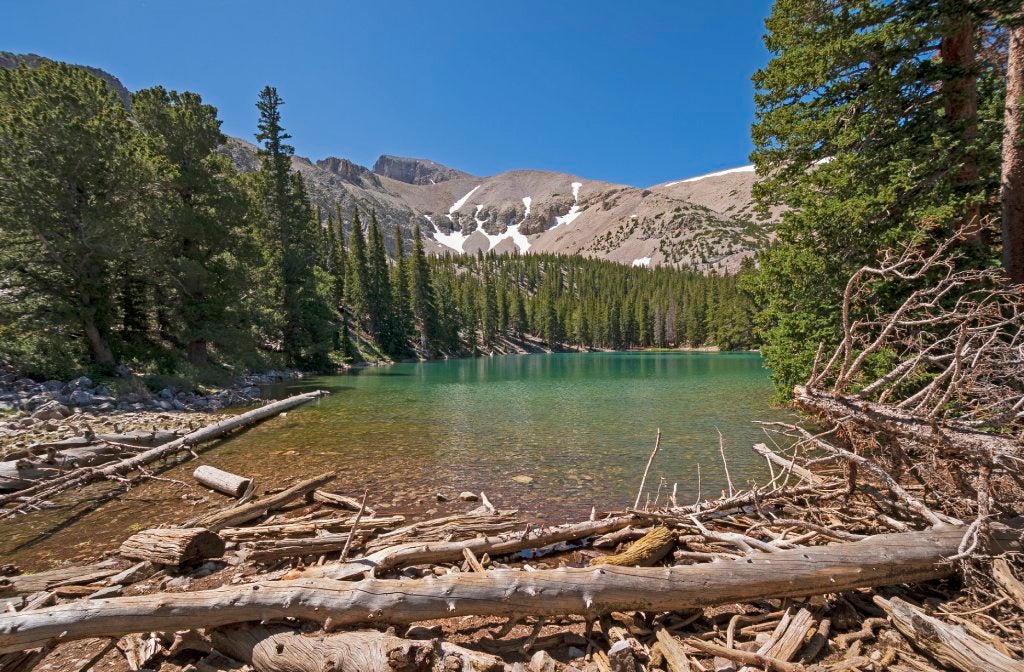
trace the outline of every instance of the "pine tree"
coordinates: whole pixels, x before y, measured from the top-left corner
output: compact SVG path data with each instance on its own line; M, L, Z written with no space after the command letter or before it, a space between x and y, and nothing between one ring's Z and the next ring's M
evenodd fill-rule
M395 263L392 268L391 284L393 292L391 304L394 324L393 345L395 353L405 354L408 348L407 343L413 332L411 309L410 284L410 262L405 258L404 244L400 227L396 224L394 232Z
M398 342L396 338L392 307L392 295L386 254L383 236L375 212L371 212L371 224L369 228L367 241L366 290L367 323L368 329L376 342L387 354L394 356L398 351Z
M489 347L493 346L496 340L498 329L498 316L497 293L489 271L485 269L483 278L484 290L484 297L482 315L482 332L484 343Z
M759 174L768 176L754 188L761 208L782 204L788 206L778 230L779 243L761 256L762 271L751 285L765 309L760 322L768 342L763 350L781 392L806 379L819 344L837 341L838 305L847 279L854 270L875 260L878 249L908 242L922 223L929 223L938 238L965 223L976 225L994 213L1001 120L996 113L1003 92L998 63L975 58L974 45L995 14L1019 6L1019 0L994 0L984 3L855 0L838 4L827 0L775 0L764 42L773 56L767 67L755 74L757 120L752 130L756 149L752 155ZM964 251L978 264L994 253L983 246L985 238L973 235Z
M424 356L428 358L432 356L437 332L437 311L429 266L425 254L420 228L416 225L414 233L414 240L410 271L411 275L411 301L412 311L419 337L419 347Z
M347 255L346 264L346 274L344 283L345 301L348 311L356 322L356 326L365 326L367 317L367 265L366 242L365 236L358 211L354 211L352 216L351 245Z
M116 362L110 336L115 318L112 267L121 260L139 258L140 226L158 168L148 148L141 142L124 106L104 81L79 68L48 61L36 68L0 69L0 225L4 234L0 251L0 293L20 298L3 309L12 313L9 321L25 331L24 349L36 349L37 361L56 357L61 350L77 350L83 342L90 362L108 366ZM64 340L46 347L44 333ZM5 334L3 347L18 346Z

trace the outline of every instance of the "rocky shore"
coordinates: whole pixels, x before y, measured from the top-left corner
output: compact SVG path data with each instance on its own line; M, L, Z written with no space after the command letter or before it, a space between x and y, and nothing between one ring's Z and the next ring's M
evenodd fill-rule
M99 383L84 375L68 381L52 380L41 382L20 376L13 372L0 370L0 455L36 442L58 440L90 432L148 430L156 428L175 430L190 430L213 422L225 409L259 403L263 399L260 386L302 378L304 373L291 370L249 374L236 379L231 386L201 391L181 390L169 385L153 392L147 385L145 379L137 376L125 376L110 384Z

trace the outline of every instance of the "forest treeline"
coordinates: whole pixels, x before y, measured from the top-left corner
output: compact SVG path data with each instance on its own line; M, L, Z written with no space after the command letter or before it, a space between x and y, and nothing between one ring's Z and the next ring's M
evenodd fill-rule
M269 86L258 96L260 169L242 174L218 149L224 142L216 109L194 94L155 87L132 94L128 108L104 82L81 68L49 61L41 65L0 71L0 359L26 374L52 377L82 370L113 371L117 365L195 378L211 371L241 371L288 366L325 371L358 359L454 356L542 347L618 348L687 345L738 348L753 347L753 304L734 277L709 277L673 269L629 268L609 262L566 256L427 256L417 226L408 241L398 227L387 236L371 211L321 212L311 204L300 174L290 171L292 151L281 117L283 99Z

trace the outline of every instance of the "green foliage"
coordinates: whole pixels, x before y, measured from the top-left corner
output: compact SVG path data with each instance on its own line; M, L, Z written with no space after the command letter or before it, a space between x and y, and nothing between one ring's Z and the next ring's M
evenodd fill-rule
M832 347L837 341L838 308L846 281L856 269L875 260L879 249L904 244L924 225L942 237L962 222L986 220L998 188L998 147L1002 121L991 102L1002 95L998 59L948 63L936 57L944 42L967 27L970 41L979 44L996 11L1009 8L1012 2L972 3L906 0L879 2L875 0L775 0L764 39L773 59L754 76L756 113L753 159L759 174L769 176L754 188L761 209L782 204L788 207L779 226L777 243L760 255L760 271L743 282L764 309L758 321L767 345L762 348L781 393L806 380L820 342ZM984 235L967 240L974 263L984 263L991 254ZM980 115L962 108L975 88L980 98Z

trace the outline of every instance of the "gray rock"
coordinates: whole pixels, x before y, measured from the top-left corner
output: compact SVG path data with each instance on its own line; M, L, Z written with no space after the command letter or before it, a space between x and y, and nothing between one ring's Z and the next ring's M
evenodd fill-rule
M57 392L63 389L64 383L58 380L48 380L41 385L45 390L50 391Z
M83 389L90 388L94 387L94 383L88 376L82 376L73 380L68 383L68 387L72 389Z
M459 499L463 501L474 502L479 500L479 496L473 492L465 491L459 494Z
M166 400L162 400L158 402L158 406L161 410L165 410L165 411L174 409L172 403Z
M91 404L94 400L94 396L93 394L82 389L75 389L69 396L69 400L72 405L83 406Z

